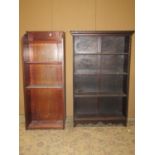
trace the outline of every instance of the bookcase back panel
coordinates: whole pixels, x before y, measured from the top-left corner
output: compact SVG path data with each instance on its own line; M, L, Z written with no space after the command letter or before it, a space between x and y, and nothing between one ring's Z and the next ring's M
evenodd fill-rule
M85 97L83 98L75 98L75 111L76 115L80 117L84 116L88 117L89 116L96 116L101 117L112 116L124 116L126 115L125 110L127 101L126 97L92 97Z
M93 55L77 55L75 58L75 65L76 63L75 68L75 73L82 74L94 74L99 72L99 56Z
M58 61L62 61L62 45L60 44L52 44L46 43L48 44L42 43L33 43L35 44L30 44L29 46L29 50L28 61L33 62L47 62Z
M100 92L105 93L117 93L115 94L120 93L120 94L125 93L126 95L127 91L126 89L127 87L127 77L122 75L105 75L101 77L100 80L101 81L100 86Z
M74 43L74 47L75 53L96 53L98 50L98 37L96 36L79 36L75 38Z
M102 39L101 44L101 49L102 53L107 52L111 53L115 53L119 52L117 53L124 52L125 50L125 37L123 36L102 36L101 41Z
M102 54L101 59L101 71L103 72L116 73L120 73L127 72L128 67L127 62L128 64L128 56L122 55L105 55L103 56Z
M102 98L99 98L99 115L108 116L122 116L123 114L123 105L127 104L125 103L123 103L123 98L121 97L106 97Z
M86 115L84 116L96 115L97 113L97 98L78 98L76 99L75 100L76 114L79 116Z
M62 97L63 99L63 93L61 89L30 89L32 90L27 90L30 94L31 106L32 120L40 120L38 121L45 120L62 119L63 117L63 102Z
M100 91L98 89L98 80L96 76L97 75L84 75L80 76L81 75L77 76L76 76L74 80L75 82L75 86L74 84L75 89L75 93L85 93L92 92L96 92Z
M43 31L41 32L39 31L35 31L31 32L33 31L27 33L28 35L28 41L31 43L39 42L48 43L46 42L53 44L53 43L57 43L61 42L61 41L63 38L63 32L57 31L58 32L54 31L50 32L52 31Z
M43 84L58 85L62 84L62 67L59 65L52 65L48 64L44 65L40 64L30 64L29 70L30 78L30 84Z

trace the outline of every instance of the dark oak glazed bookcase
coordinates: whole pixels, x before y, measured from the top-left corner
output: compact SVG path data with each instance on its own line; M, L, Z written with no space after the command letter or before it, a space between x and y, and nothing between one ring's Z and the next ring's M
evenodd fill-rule
M73 83L73 99L74 127L78 123L96 123L100 121L104 123L121 123L127 126L128 106L128 94L129 84L130 50L130 41L131 35L133 31L107 31L102 32L96 31L72 31L73 39L73 49L74 55L73 62L74 60Z
M25 115L26 129L37 129L54 128L58 128L63 129L65 126L65 74L65 65L64 60L65 56L64 47L64 32L50 32L44 31L46 32L33 31L35 32L27 32L23 37L22 44L23 42L23 65L24 91L25 111Z

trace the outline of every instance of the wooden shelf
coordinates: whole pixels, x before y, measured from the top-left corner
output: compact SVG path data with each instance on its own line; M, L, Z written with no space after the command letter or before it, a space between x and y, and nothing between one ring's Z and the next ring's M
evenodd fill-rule
M63 88L63 85L30 85L25 87L28 89L35 88Z
M128 75L128 73L126 72L100 72L101 75L105 75L103 74L108 75Z
M99 71L95 73L95 71L90 71L86 70L88 71L82 70L84 71L79 71L74 73L74 75L128 75L128 73L126 72L102 72L100 71L99 73Z
M74 97L79 98L92 97L125 97L128 95L124 93L76 93L75 92Z
M58 41L54 39L53 40L49 40L45 41L42 40L36 41L37 40L33 41L28 41L29 43L29 45L38 44L54 44L55 43L56 44L61 43L61 40Z
M51 121L50 120L48 121L44 121L38 120L40 121L35 120L31 121L31 122L27 128L30 129L48 129L52 128L59 129L63 129L64 127L64 123L62 120L58 121L60 120L56 121L53 121L55 120Z
M110 53L106 52L100 53L101 52L97 53L90 53L88 52L84 53L80 52L82 53L75 53L75 55L128 55L128 53L120 53L122 52L118 53L112 53L108 52Z
M58 65L62 65L62 62L26 62L26 61L23 63L30 64L45 64Z
M77 121L84 121L85 119L85 121L89 120L93 121L94 120L95 121L96 120L100 121L105 120L125 120L125 117L123 116L118 116L114 115L116 116L88 116L90 117L86 116L76 116L73 118Z

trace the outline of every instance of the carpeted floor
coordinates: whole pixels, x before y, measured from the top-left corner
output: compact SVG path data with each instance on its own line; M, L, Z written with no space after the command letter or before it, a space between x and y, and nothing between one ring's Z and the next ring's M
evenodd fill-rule
M94 125L90 124L82 126L83 125L78 125L77 127L73 128L72 122L71 118L66 121L66 126L65 130L25 130L23 121L21 121L20 126L20 155L134 155L134 125L130 125L126 127L119 125L115 126L113 125L104 126L101 122L96 125Z

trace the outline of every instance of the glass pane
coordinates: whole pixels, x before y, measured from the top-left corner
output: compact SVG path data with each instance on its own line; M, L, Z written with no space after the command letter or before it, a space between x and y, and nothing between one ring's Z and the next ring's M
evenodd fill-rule
M75 114L80 116L81 115L88 115L86 116L91 115L97 114L97 98L76 98L75 101Z
M94 74L98 72L99 72L99 57L95 55L76 55L75 58L75 73L82 74Z
M100 92L105 93L126 93L127 83L127 77L122 75L103 75L105 76L101 76L101 79Z
M75 93L83 93L96 92L98 91L97 82L98 81L96 76L90 75L83 75L79 76L76 76L74 80L75 80Z
M123 109L126 102L126 100L120 97L106 97L104 98L99 98L99 113L100 115L115 116L119 116L123 115Z
M74 45L75 53L96 53L98 50L98 37L94 36L77 36L79 37L74 37Z
M102 43L101 50L104 54L104 52L115 53L124 52L125 50L125 37L123 36L103 36L102 39Z
M103 74L104 72L107 73L111 72L114 73L120 73L127 72L127 66L128 68L127 61L127 56L123 55L102 55L101 58L101 67Z

